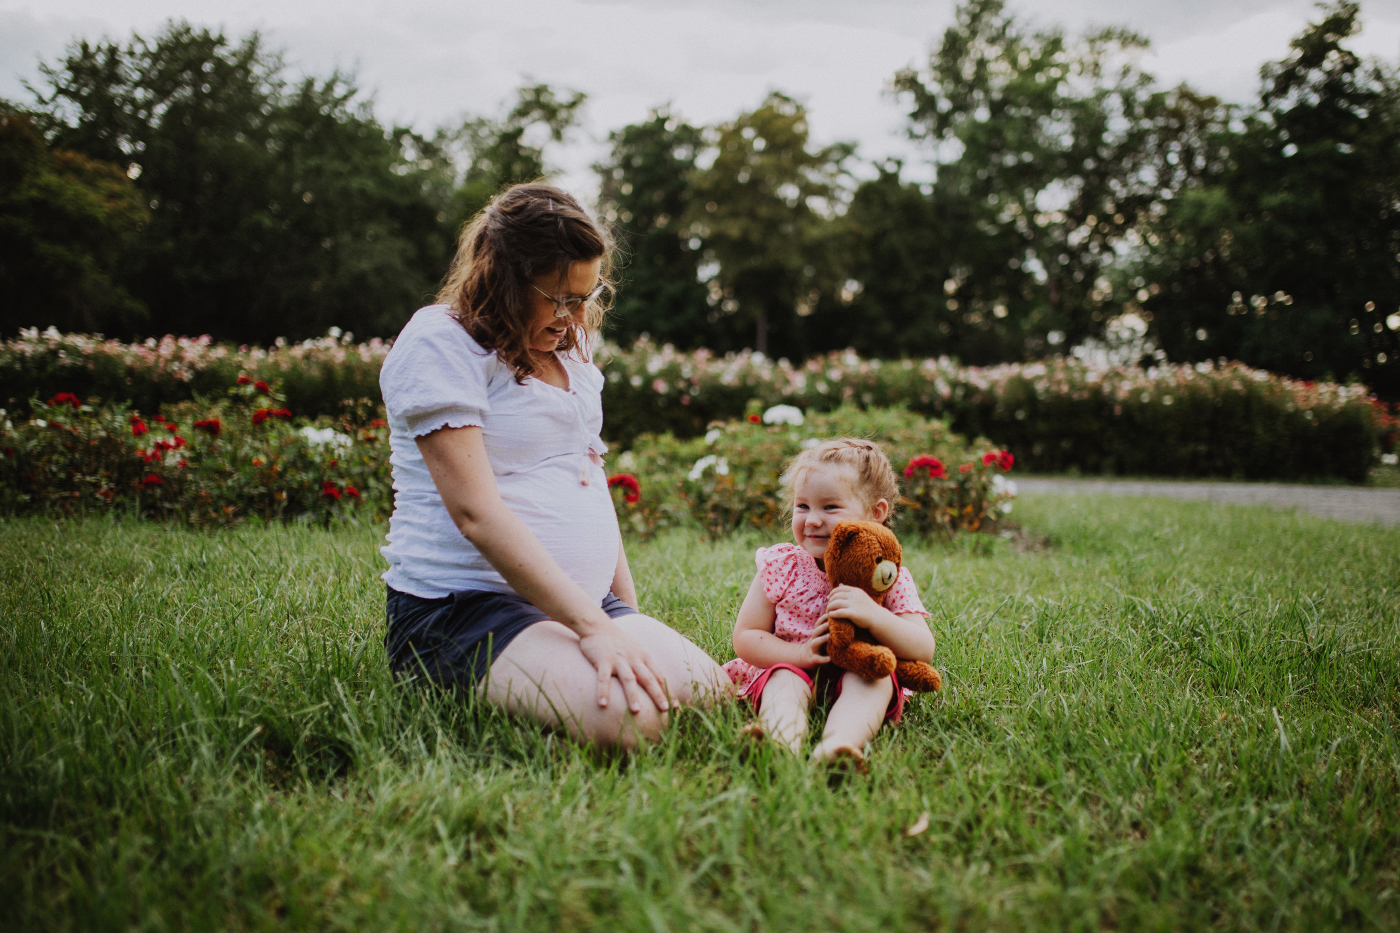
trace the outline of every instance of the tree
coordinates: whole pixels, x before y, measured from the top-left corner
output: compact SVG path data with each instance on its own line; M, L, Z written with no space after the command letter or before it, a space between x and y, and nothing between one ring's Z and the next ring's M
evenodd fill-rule
M515 103L503 118L474 117L466 120L456 133L439 135L439 142L460 152L467 166L460 186L453 195L453 209L457 227L468 221L499 191L508 185L534 181L546 175L543 137L557 143L564 140L566 132L576 124L586 95L581 92L568 92L561 98L547 84L519 88Z
M173 22L151 43L135 35L128 44L78 42L57 65L42 68L48 91L36 94L49 144L124 166L144 198L151 217L142 234L122 255L119 282L151 309L148 321L123 334L206 332L222 340L257 341L318 335L333 325L367 335L392 335L433 290L449 259L451 236L447 211L453 173L449 162L432 143L403 128L383 129L350 80L338 74L288 83L278 56L264 49L256 33L234 45L221 34Z
M65 331L123 330L139 325L147 310L114 281L121 254L149 217L140 195L122 167L63 150L50 151L36 130L32 116L0 102L0 326L11 334L20 327L54 325Z
M712 162L694 175L694 198L683 222L693 238L700 241L703 261L701 270L708 282L712 349L725 350L748 346L765 353L801 356L826 343L807 321L823 294L829 294L843 278L834 257L829 223L838 206L845 161L854 153L851 144L839 143L809 152L806 110L790 97L775 91L757 109L713 130Z
M1360 377L1387 398L1400 398L1400 174L1400 81L1393 66L1363 61L1342 44L1359 29L1357 4L1344 1L1324 10L1321 19L1294 39L1289 57L1265 66L1259 105L1229 119L1217 118L1208 136L1223 157L1181 189L1153 224L1139 275L1160 286L1143 304L1153 313L1155 335L1172 358L1187 361L1227 356L1267 369L1307 379Z
M961 341L991 356L1005 358L1042 352L1048 343L1072 343L1097 332L1120 308L1111 280L1120 247L1131 243L1130 231L1154 208L1159 192L1154 156L1171 124L1165 119L1166 97L1134 62L1147 40L1121 28L1098 31L1072 46L1059 30L1027 31L1005 10L1002 0L967 0L924 71L904 70L895 76L895 89L912 100L910 134L931 144L938 171L929 206L941 224L956 226L945 239L958 245L946 282L946 306L960 315L959 328L987 332L987 339Z
M700 239L692 239L682 219L694 211L695 194L692 185L698 155L703 145L703 131L674 116L667 107L652 111L646 122L630 125L610 134L612 149L608 160L594 167L600 177L600 207L606 220L614 226L624 258L617 301L609 318L610 336L628 345L643 333L688 350L709 344L707 290L697 279Z

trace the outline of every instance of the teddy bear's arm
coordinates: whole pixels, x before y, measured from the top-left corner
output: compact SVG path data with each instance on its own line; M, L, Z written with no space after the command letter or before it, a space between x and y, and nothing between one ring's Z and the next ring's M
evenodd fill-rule
M832 618L844 619L859 627L867 629L876 643L889 647L897 657L928 661L932 659L935 647L933 637L922 615L915 612L896 614L885 609L861 589L845 585L834 588L828 602L828 615Z

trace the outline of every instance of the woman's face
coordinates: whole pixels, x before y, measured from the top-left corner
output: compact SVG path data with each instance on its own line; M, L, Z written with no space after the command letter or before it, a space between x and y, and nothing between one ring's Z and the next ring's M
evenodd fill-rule
M553 352L571 324L583 326L587 306L581 305L567 318L556 317L556 306L549 296L563 300L586 296L597 287L601 273L602 257L594 260L574 262L564 273L548 273L531 280L534 288L530 289L533 313L529 333L529 345L532 350L542 353Z

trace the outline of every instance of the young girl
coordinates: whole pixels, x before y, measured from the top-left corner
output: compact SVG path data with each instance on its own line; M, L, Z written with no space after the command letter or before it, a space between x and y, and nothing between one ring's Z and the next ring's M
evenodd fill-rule
M873 682L827 665L828 618L846 619L869 632L901 658L931 661L936 646L917 589L907 569L902 568L882 607L862 590L845 585L831 589L822 560L833 528L843 519L889 523L898 485L886 456L874 442L845 438L822 443L796 456L789 471L792 493L792 531L795 542L757 550L758 572L738 613L732 640L737 657L724 668L754 706L759 720L747 730L754 736L768 736L797 753L807 732L807 715L816 690L832 687L836 695L822 738L811 753L814 761L847 758L863 769L863 749L885 718L898 722L905 697L893 676Z

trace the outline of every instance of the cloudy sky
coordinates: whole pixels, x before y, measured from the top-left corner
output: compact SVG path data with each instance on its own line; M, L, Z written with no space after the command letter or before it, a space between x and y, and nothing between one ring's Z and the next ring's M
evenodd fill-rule
M583 127L552 158L567 182L583 193L594 185L588 167L605 153L607 131L644 118L651 107L667 102L688 119L701 124L723 120L759 103L769 90L780 89L808 103L815 141L855 140L866 160L895 155L915 164L924 156L903 137L904 117L887 86L896 69L921 62L953 17L951 0L397 0L221 0L0 0L0 97L24 101L23 81L36 81L38 61L53 61L73 38L126 37L134 30L150 36L170 17L222 28L235 37L259 29L294 70L322 74L336 67L355 72L362 87L374 93L379 117L427 130L470 114L494 113L525 79L585 91L590 97ZM1071 0L1051 4L1012 0L1013 10L1041 26L1060 25L1073 34L1097 25L1124 24L1151 38L1153 48L1143 64L1164 83L1184 82L1229 100L1247 101L1257 89L1259 64L1286 54L1288 42L1318 11L1306 0ZM1370 0L1361 4L1365 30L1352 44L1364 53L1400 61L1400 0Z

